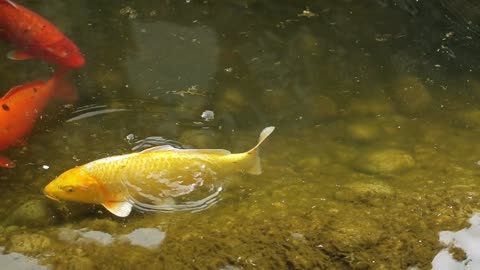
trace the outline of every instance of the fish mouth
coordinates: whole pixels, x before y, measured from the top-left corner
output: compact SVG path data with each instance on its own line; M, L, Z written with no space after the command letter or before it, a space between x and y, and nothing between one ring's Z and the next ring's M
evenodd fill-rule
M59 199L48 194L44 193L45 196L50 199L56 201L61 201Z

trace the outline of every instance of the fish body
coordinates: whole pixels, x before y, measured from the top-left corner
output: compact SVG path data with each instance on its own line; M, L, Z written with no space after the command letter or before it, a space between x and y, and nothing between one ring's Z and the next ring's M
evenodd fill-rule
M59 71L50 79L46 81L40 80L17 86L9 90L0 100L0 151L4 150L12 146L18 146L23 144L27 135L30 133L35 123L50 100L53 96L57 96L66 100L71 101L76 98L76 92L72 87L64 82L63 77L64 71ZM0 166L9 168L15 166L14 163L5 157L0 157Z
M39 58L51 63L57 64L64 67L78 68L84 65L85 61L77 46L50 22L39 15L20 5L9 0L0 0L0 37L16 45L21 50L9 53L9 58L16 60L28 59L32 57Z
M261 173L260 161L258 154L258 147L273 131L275 127L267 127L262 131L258 144L248 152L231 154L228 150L216 149L177 149L170 146L162 146L150 148L141 152L103 158L66 171L46 186L44 192L47 197L57 200L66 200L94 204L100 204L117 216L124 217L129 215L136 202L154 209L156 204L167 198L175 198L192 192L196 187L212 183L231 174L239 172L245 172L256 175Z

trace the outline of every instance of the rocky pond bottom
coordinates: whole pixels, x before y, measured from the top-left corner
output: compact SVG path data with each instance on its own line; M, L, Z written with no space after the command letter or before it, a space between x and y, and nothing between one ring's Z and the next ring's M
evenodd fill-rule
M273 269L403 269L410 267L417 269L429 269L432 259L444 247L437 236L440 231L467 227L467 221L474 208L479 210L480 204L471 202L479 199L479 195L470 192L470 186L459 186L446 191L428 186L429 195L423 194L425 190L414 192L401 192L383 183L367 181L346 186L338 191L335 198L294 199L277 194L277 201L265 207L266 201L254 195L246 196L241 199L231 198L212 209L197 214L137 215L127 220L113 220L109 217L93 213L88 217L46 228L31 228L13 225L2 227L0 245L4 247L4 254L22 254L36 259L38 264L55 266L55 269L192 269ZM466 257L459 253L456 258Z
M40 177L42 181L26 185L24 191L16 190L20 196L7 196L8 208L2 208L2 213L7 217L0 228L0 246L4 248L0 261L16 256L30 263L60 269L330 269L431 269L433 257L446 247L458 262L468 257L461 249L449 247L438 238L441 231L455 231L469 227L468 221L472 214L480 211L480 196L476 184L479 168L474 161L480 155L479 150L471 147L441 148L441 144L461 145L473 135L468 129L456 129L455 133L444 133L435 122L425 121L419 126L411 120L397 116L387 116L402 124L397 134L382 137L370 143L340 139L351 136L349 124L328 123L293 133L281 128L262 149L264 173L259 176L237 175L225 180L220 202L205 210L194 213L134 213L126 219L116 219L99 207L79 204L54 202L46 199L38 192L54 173L40 167L31 177ZM257 130L242 134L239 145L247 145L256 140ZM61 158L49 164L53 167L65 167L70 161ZM67 130L60 129L48 135L56 137L69 136ZM391 125L393 121L372 120L381 129L383 122ZM399 136L407 133L417 136Z

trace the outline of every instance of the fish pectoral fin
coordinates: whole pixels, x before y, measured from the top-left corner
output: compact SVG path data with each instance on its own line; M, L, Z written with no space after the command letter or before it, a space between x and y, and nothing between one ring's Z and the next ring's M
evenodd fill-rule
M214 154L217 155L227 155L231 154L231 152L227 150L221 149L184 149L176 148L172 146L168 145L160 145L162 146L157 146L146 149L140 152L141 153L157 152L170 151L184 152L191 153Z
M11 60L18 60L16 61L23 60L27 60L33 58L33 56L28 53L24 51L11 51L7 54L7 58Z
M109 201L111 202L106 202L102 204L105 208L113 214L119 217L126 217L131 213L132 205L131 203L124 201Z
M0 156L0 167L9 168L13 168L17 165L14 162L6 157L2 156Z

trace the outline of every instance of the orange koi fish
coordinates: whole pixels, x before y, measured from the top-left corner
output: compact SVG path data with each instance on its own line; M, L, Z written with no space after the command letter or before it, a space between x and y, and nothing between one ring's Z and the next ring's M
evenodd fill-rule
M25 138L31 131L35 123L53 95L65 101L74 101L77 97L75 89L64 79L65 70L60 70L49 81L37 81L17 86L8 91L0 100L0 151L4 150L12 146L21 146ZM15 163L5 157L0 157L0 167L12 168L15 167Z
M8 58L15 60L22 60L34 57L65 67L74 68L78 68L84 65L85 61L77 46L61 32L51 23L39 15L12 1L8 0L0 0L0 37L16 45L21 50L8 53Z

